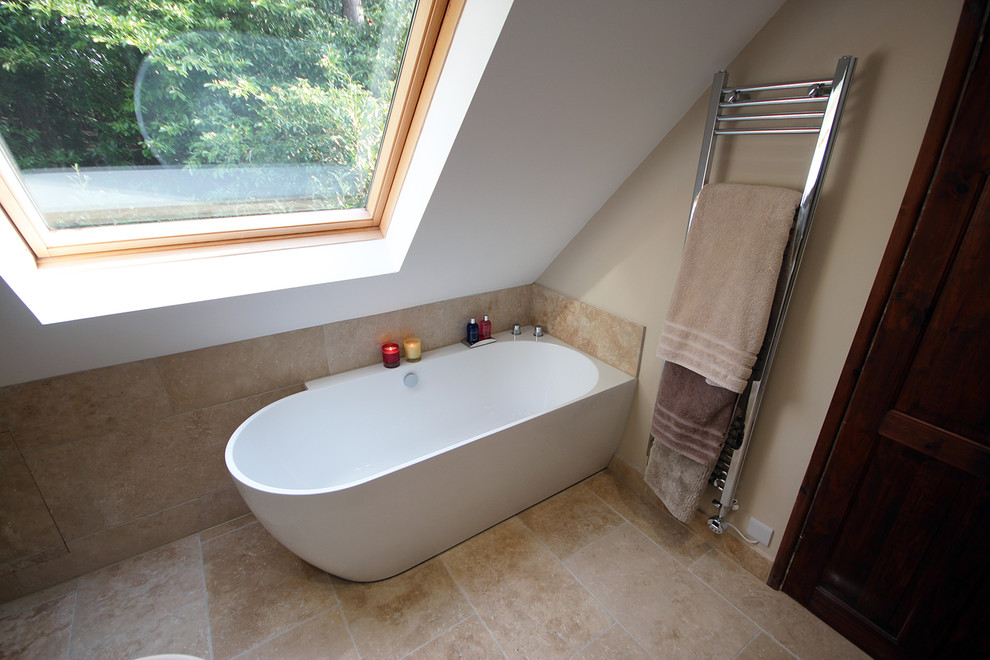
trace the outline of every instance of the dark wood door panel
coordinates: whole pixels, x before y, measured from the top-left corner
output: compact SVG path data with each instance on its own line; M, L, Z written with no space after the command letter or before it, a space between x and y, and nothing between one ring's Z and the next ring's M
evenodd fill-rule
M948 560L958 548L947 547L940 539L954 536L949 527L957 516L955 511L969 499L980 496L981 485L951 466L888 439L879 439L876 451L823 570L818 586L858 612L865 619L894 638L898 637L925 588L923 574L933 563Z
M990 364L990 297L985 291L990 287L990 196L984 171L975 206L940 291L925 332L895 406L898 410L986 446L990 445Z

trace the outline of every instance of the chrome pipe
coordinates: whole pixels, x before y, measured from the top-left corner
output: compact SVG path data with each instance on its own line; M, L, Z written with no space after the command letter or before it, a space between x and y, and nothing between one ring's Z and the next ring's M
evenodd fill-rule
M741 87L726 88L725 92L743 92L745 93L776 90L805 88L809 88L820 85L827 86L831 86L833 79L821 80L802 81Z
M720 70L714 74L712 87L710 92L709 111L707 115L703 141L692 199L692 206L689 214L687 231L689 232L700 191L707 182L714 156L714 141L718 110L723 90L728 79L728 73L724 70ZM685 241L688 236L685 232Z
M789 112L764 114L729 115L731 116L718 115L718 121L741 121L764 120L770 121L775 120L810 119L823 119L825 114L823 110L814 112Z
M801 127L799 128L778 128L756 129L716 129L715 135L757 135L780 134L818 134L820 129L813 127Z
M730 103L726 102L718 104L720 108L728 108L751 107L771 105L801 104L812 103L827 102L829 95L809 97L808 96L794 97L786 97L765 99L747 100Z

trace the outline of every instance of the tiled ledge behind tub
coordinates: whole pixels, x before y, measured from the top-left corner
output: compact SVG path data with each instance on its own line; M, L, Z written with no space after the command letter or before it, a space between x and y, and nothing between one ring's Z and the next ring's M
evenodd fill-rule
M613 366L637 378L645 334L645 327L579 301L571 299L538 284L533 284L532 322L542 324L548 333Z
M0 603L34 592L232 519L248 512L225 470L223 450L230 435L244 419L267 404L302 389L304 381L380 361L380 343L413 335L421 337L425 351L459 341L469 317L490 314L495 332L509 329L512 323L543 323L549 332L635 376L644 329L533 284L172 355L0 388Z

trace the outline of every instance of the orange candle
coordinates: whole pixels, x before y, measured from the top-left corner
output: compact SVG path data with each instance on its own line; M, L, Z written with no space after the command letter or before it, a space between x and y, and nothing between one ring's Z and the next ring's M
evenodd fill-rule
M418 362L421 358L421 340L413 337L414 338L405 338L404 343L405 354L407 362Z

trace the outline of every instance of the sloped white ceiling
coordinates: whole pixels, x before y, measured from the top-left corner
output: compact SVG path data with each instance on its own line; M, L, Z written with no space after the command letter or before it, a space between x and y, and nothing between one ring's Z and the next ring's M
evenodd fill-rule
M516 0L401 272L392 275L45 326L41 326L5 284L0 284L0 335L4 359L0 360L0 385L203 347L481 292L533 282L711 83L713 72L728 63L784 2L779 0Z

